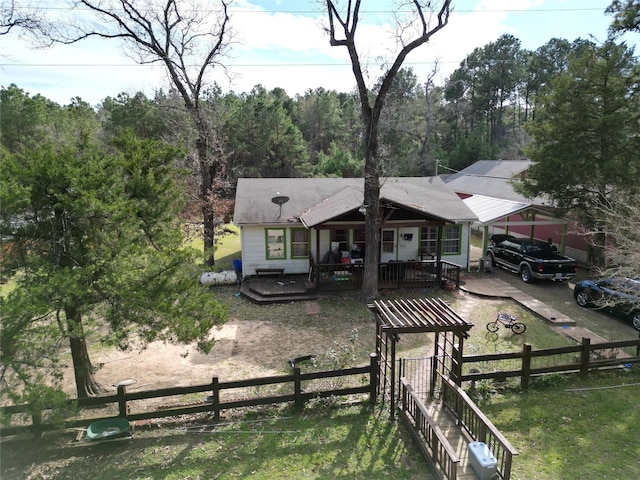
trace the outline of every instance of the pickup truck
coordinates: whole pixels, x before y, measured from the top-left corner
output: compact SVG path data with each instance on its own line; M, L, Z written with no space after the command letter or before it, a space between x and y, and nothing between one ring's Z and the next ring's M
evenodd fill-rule
M543 241L524 238L517 238L510 235L503 234L499 235L493 235L487 253L491 258L493 266L498 266L519 274L522 280L527 283L531 283L536 279L541 279L559 281L567 280L575 276L577 272L577 264L575 259L557 254L551 244Z

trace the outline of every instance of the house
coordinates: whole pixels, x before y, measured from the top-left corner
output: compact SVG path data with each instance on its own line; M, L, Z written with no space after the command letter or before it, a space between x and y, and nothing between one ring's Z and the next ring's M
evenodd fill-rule
M588 247L582 236L575 234L578 226L570 219L558 216L550 200L544 197L528 198L514 190L514 180L525 175L532 164L532 160L481 160L457 173L448 176L444 179L448 185L478 217L478 221L472 225L483 233L483 250L485 252L489 237L495 233L508 233L518 236L549 240L558 245L561 253L572 257L586 264Z
M367 253L365 230L364 180L360 178L239 178L237 186L233 223L240 227L243 277L274 273L283 274L307 274L325 287L347 285L358 287L363 259ZM439 273L443 263L454 265L457 269L469 267L469 245L470 225L478 219L458 196L438 177L381 178L381 196L382 214L380 254L379 258L381 278L390 273L398 280L407 278L406 267L414 267L410 271L419 271L422 262L431 262L431 271ZM413 280L420 278L417 272Z

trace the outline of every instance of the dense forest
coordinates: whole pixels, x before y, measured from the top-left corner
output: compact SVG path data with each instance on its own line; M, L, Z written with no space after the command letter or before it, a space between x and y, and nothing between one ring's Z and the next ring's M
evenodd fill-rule
M525 159L523 148L528 142L526 124L535 118L545 91L549 91L553 78L567 70L571 59L593 44L585 40L552 39L534 51L522 49L518 39L508 34L482 47L476 48L460 65L442 86L436 86L430 78L419 78L410 68L399 71L387 100L381 124L381 149L386 175L419 176L458 171L480 159ZM232 186L238 177L362 176L363 163L361 139L362 124L356 92L337 92L319 88L291 98L281 89L267 90L259 84L246 93L223 92L214 85L203 93L204 103L219 144L218 153L224 166L220 179ZM110 135L129 128L139 137L161 139L193 150L194 126L176 91L158 91L152 99L138 93L123 92L114 98L108 96L94 109L77 97L67 106L59 106L38 95L31 97L16 85L2 87L2 144L11 151L39 135L58 134L72 123L80 122L95 135ZM195 154L185 156L185 166L194 168Z

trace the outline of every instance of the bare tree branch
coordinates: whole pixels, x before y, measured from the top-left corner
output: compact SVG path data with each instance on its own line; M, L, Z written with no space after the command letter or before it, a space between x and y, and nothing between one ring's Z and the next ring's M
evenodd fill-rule
M230 46L232 38L228 8L232 0L218 0L205 3L199 0L76 0L72 10L76 11L75 21L52 32L49 37L56 43L72 44L94 37L124 42L126 54L140 64L162 64L195 124L197 133L196 148L201 179L200 196L203 211L205 252L209 255L208 262L213 263L214 228L216 223L211 199L216 198L215 185L220 183L218 176L224 171L224 155L206 108L203 103L208 73L215 67L225 68L218 60L225 56ZM92 15L88 19L86 11Z
M329 25L326 30L330 38L330 45L347 48L358 90L365 133L364 203L368 206L365 229L366 233L367 252L364 279L361 295L366 301L378 295L377 280L377 264L379 251L380 227L381 218L379 197L381 185L380 178L383 163L379 157L378 128L381 112L395 77L409 53L425 43L436 33L447 25L450 13L451 0L441 0L441 5L438 10L436 26L431 26L424 12L434 12L433 1L414 0L398 5L397 12L410 7L410 11L405 17L405 22L396 27L396 40L402 47L386 72L375 97L367 88L360 58L356 45L356 33L360 17L361 0L350 0L339 9L339 0L326 0Z
M43 10L38 5L34 5L28 2L22 3L15 0L0 0L0 36L9 34L13 30L18 30L20 35L33 37L34 39L49 31L50 25L47 21Z

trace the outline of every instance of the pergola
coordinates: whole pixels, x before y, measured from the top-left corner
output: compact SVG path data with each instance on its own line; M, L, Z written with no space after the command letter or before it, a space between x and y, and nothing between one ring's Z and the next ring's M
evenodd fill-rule
M443 356L442 366L447 369L450 376L457 383L460 376L460 370L464 339L468 337L468 331L474 326L461 317L443 300L435 298L377 300L368 306L376 319L376 352L380 361L380 390L383 395L390 389L391 415L395 414L396 388L396 345L400 334L427 333L431 332L436 333L434 357ZM431 374L431 391L434 387L436 376Z

